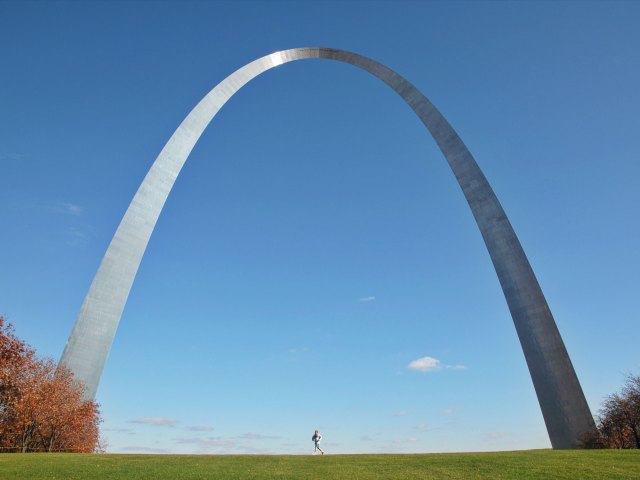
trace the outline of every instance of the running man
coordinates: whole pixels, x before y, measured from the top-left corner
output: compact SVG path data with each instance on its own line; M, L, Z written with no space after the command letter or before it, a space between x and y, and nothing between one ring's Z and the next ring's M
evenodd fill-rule
M322 438L322 437L317 429L312 437L312 441L313 441L315 446L314 451L315 455L316 451L320 451L322 455L324 455L324 451L320 448L319 444Z

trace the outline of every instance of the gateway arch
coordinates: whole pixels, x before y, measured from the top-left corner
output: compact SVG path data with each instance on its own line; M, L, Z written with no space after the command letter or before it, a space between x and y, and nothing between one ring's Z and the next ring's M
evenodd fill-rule
M533 271L517 237L493 190L471 154L450 124L425 96L407 80L389 68L364 56L341 50L325 48L299 48L276 52L253 61L228 76L203 98L183 121L164 147L148 172L128 208L108 248L90 287L60 361L86 386L85 399L93 399L128 296L149 239L166 200L178 175L199 137L223 105L244 85L267 70L292 61L307 59L328 59L347 63L367 71L395 90L414 111L438 144L462 189L483 237L501 285L517 331L553 448L558 449L579 448L581 436L594 428L594 421L557 326Z

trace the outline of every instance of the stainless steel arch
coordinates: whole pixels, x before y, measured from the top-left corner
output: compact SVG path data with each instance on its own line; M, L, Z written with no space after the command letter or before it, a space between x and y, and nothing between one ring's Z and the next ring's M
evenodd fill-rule
M557 327L534 273L510 223L496 196L476 162L456 132L430 101L409 82L386 66L358 54L329 48L298 48L273 53L249 63L226 78L201 100L180 125L156 159L130 204L108 248L84 302L61 359L61 364L71 369L77 378L86 385L85 398L93 399L128 295L155 224L173 185L190 152L206 127L223 105L245 84L265 71L291 61L314 58L337 60L356 66L374 75L396 91L415 112L434 138L449 164L469 204L486 244L512 315L534 385L553 448L576 448L580 446L580 437L594 427L593 418Z

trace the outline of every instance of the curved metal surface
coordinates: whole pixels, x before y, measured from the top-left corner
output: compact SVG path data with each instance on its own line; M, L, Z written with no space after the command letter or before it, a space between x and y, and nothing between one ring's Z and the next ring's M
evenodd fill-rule
M505 213L487 180L461 139L440 112L408 81L384 65L354 53L329 48L299 48L273 53L249 63L226 78L201 100L180 125L158 156L131 202L108 248L84 302L60 362L73 371L76 377L86 385L85 398L94 398L98 385L126 300L153 229L173 185L189 154L205 128L225 103L245 84L268 69L293 61L314 58L335 60L356 66L374 75L398 93L415 112L434 138L450 166L466 198L481 232L492 260L510 310L530 372L553 448L578 448L581 436L595 426L580 385L550 310L527 258Z

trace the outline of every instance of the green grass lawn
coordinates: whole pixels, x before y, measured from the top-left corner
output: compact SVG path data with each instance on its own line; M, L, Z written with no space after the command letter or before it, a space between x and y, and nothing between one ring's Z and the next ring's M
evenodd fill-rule
M165 455L135 455L31 454L0 454L0 480L39 479L151 479L303 479L307 480L354 479L546 479L578 479L583 480L640 479L640 450L562 451L537 450L531 451L485 453L382 455L269 456Z

